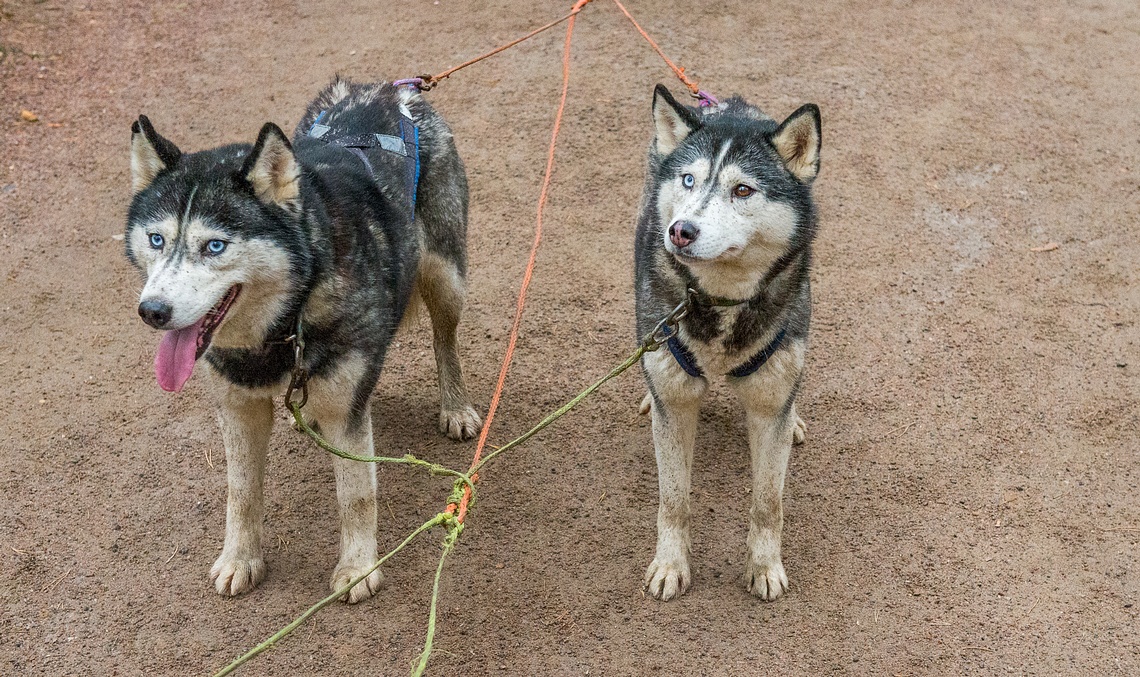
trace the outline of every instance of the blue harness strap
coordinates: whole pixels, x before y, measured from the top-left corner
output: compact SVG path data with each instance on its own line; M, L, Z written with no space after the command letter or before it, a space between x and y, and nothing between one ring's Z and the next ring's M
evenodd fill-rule
M787 333L786 327L781 329L772 341L747 362L728 372L727 376L740 378L755 374L781 347ZM697 364L691 351L679 339L675 332L667 341L667 346L680 367L689 375L696 378L704 376L703 372Z
M703 371L696 365L694 356L688 348L678 338L675 332L667 341L667 345L670 351L679 365L686 373L695 378L699 378L703 376Z
M308 136L324 141L330 145L342 147L356 155L362 162L375 181L377 177L373 167L363 149L377 147L405 158L405 171L406 193L410 200L409 211L414 221L418 182L420 175L420 158L419 129L408 116L401 114L398 123L399 136L378 133L326 138L331 129L330 125L320 124L328 111L321 111L308 132Z

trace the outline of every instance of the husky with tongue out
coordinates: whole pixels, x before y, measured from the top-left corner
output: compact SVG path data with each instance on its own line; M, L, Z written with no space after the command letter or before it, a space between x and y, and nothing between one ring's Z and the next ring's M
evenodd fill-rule
M137 312L147 324L162 331L155 358L155 376L162 390L180 392L200 362L221 384L219 421L226 450L229 488L224 549L210 572L218 593L233 596L253 589L267 574L262 554L263 478L275 396L286 390L294 364L293 336L302 328L309 397L303 413L335 446L362 455L374 455L369 399L378 380L387 349L411 302L420 298L431 316L442 404L440 430L453 439L470 439L482 424L468 397L457 351L457 327L465 296L467 192L466 176L447 124L416 92L384 83L362 85L336 80L311 103L291 141L272 123L264 125L254 145L239 144L185 154L141 116L132 126L131 165L133 194L125 237L127 257L146 277ZM330 585L337 590L372 566L377 559L375 465L336 458L334 462L341 526L340 561ZM377 571L351 589L346 601L358 602L378 592L381 577Z

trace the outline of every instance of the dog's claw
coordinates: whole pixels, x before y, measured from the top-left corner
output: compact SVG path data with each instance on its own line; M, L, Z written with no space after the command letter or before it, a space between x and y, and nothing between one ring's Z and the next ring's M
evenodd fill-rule
M219 595L236 596L252 590L266 577L267 569L265 562L260 557L254 558L240 558L231 556L223 552L211 569L210 576Z
M669 601L685 593L691 584L691 575L688 561L666 562L655 558L648 568L645 576L644 589L651 596L662 601Z
M473 407L469 406L463 409L451 411L445 410L440 413L439 426L441 432L451 439L463 441L474 438L479 432L482 426L482 419Z
M378 593L381 587L383 577L379 570L372 572L363 580L350 589L348 593L341 597L341 601L351 604L355 604L370 598ZM344 587L354 579L363 574L367 569L371 568L371 564L363 565L348 565L340 564L335 570L330 581L330 587L334 592Z
M793 444L798 445L803 444L806 438L806 423L797 414L793 426Z
M790 586L782 563L778 560L774 563L761 564L750 560L745 569L744 581L748 591L754 596L766 601L773 601L780 597Z

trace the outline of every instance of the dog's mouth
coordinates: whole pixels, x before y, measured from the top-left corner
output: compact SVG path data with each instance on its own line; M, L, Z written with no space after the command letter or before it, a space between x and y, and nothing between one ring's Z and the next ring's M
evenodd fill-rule
M195 357L196 361L208 348L214 332L222 322L240 293L242 285L234 285L218 303L206 313L201 322L201 326L197 336Z
M683 250L675 250L670 253L681 263L687 265L694 265L711 264L734 259L740 256L743 248L736 246L730 246L729 248L713 257L699 257L690 255L683 252Z
M170 392L179 392L192 375L195 363L208 349L214 333L220 325L240 294L241 286L235 285L230 288L222 299L193 324L184 328L165 332L160 343L155 359L155 368L156 378L161 388Z

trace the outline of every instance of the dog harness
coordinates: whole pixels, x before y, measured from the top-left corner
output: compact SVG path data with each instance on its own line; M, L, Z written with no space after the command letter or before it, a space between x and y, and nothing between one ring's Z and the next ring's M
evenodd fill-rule
M328 111L321 111L307 133L311 137L332 145L342 147L356 155L363 163L373 179L377 180L374 168L363 150L377 147L405 158L405 177L407 192L410 201L409 210L414 221L417 188L420 172L419 130L410 117L401 113L398 123L399 136L378 133L347 136L336 136L334 132L330 135L331 127L321 123Z
M745 363L728 372L727 376L741 378L754 374L781 348L787 334L787 327L783 326L769 344L768 344ZM679 338L679 331L674 331L665 343L678 364L687 374L695 378L704 377L704 372L696 363L695 357L691 351ZM689 287L686 304L692 304L702 297L705 304L720 307L730 307L747 303L747 300L735 300L712 296L698 291L693 287Z
M744 364L737 367L726 374L727 376L739 378L751 375L760 369L781 347L787 333L786 328L782 328L771 342ZM698 378L704 376L703 370L696 364L694 356L688 347L681 342L675 333L667 342L667 346L680 367L690 376Z

